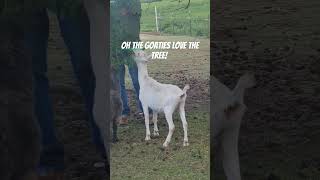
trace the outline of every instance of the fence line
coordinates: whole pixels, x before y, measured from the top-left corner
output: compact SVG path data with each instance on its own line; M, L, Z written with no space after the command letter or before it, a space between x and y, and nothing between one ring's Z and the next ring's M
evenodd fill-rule
M209 14L207 19L192 16L190 10L188 13L188 17L184 18L178 18L173 16L173 12L170 16L164 17L166 16L161 16L159 10L158 11L155 5L155 29L157 32L169 34L180 35L201 36L205 36L209 37L210 27L210 19Z

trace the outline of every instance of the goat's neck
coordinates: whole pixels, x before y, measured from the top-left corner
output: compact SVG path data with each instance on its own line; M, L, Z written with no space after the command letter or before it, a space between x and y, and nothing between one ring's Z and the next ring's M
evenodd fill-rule
M138 78L140 86L142 86L144 83L144 78L145 80L148 76L149 78L148 73L147 66L146 64L138 63L137 62L138 72Z

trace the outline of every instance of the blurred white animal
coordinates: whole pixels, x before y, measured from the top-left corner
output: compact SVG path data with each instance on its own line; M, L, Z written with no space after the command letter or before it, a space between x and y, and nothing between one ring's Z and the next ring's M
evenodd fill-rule
M147 56L145 52L141 50L136 50L135 52L134 59L137 65L138 69L138 78L140 86L140 100L142 104L145 118L146 131L146 135L145 140L150 140L149 117L149 113L148 108L151 108L153 110L153 114L154 130L153 134L158 137L159 133L157 123L157 117L158 113L163 111L167 120L169 128L169 132L165 141L163 144L163 147L167 147L171 140L175 127L173 122L172 115L176 108L179 107L180 116L183 126L184 133L184 137L183 146L189 146L187 131L188 126L185 115L185 103L187 96L186 92L191 87L186 84L182 91L178 86L167 84L163 84L158 82L152 78L148 75L147 64L148 60L150 59L151 55Z
M246 89L255 86L255 77L251 74L243 74L238 81L236 86L232 91L214 77L211 78L212 84L212 90L213 118L212 124L213 136L211 138L214 142L218 144L217 149L218 154L216 156L222 157L223 166L225 174L228 180L240 180L241 178L239 161L238 148L238 139L240 128L241 120L246 110L246 106L243 101L244 93Z

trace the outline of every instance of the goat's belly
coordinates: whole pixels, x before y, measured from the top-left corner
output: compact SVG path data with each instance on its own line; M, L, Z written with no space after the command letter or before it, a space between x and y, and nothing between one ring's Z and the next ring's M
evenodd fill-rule
M149 106L152 110L161 111L162 111L163 107L162 109L163 106L163 103L160 101L156 101L154 98L153 100L151 99L149 100L147 100L148 108Z
M163 108L158 106L151 106L153 105L149 106L149 108L150 108L154 111L159 112L163 112Z
M164 104L163 100L162 100L158 98L154 95L149 95L151 96L140 96L140 101L143 102L141 103L146 105L150 108L155 111L162 111L164 106ZM149 94L144 94L147 95Z

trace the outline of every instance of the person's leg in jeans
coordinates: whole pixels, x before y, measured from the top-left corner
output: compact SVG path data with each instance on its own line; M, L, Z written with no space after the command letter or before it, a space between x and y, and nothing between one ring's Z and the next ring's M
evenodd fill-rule
M128 116L130 113L130 109L128 104L128 100L125 84L125 74L126 70L125 69L125 65L121 64L120 66L119 64L118 74L119 72L119 77L120 89L121 97L123 105L123 108L122 115Z
M63 171L64 167L64 155L63 146L58 142L54 126L54 121L53 110L51 100L49 96L49 82L47 76L47 50L49 27L49 22L47 13L45 9L35 12L30 20L28 28L25 32L26 43L27 49L32 57L33 65L34 91L34 104L35 114L40 126L41 136L41 144L42 148L41 153L39 168L39 173L45 173L51 171Z
M64 16L58 16L59 24L61 29L61 33L70 54L74 72L80 86L82 94L84 98L85 105L88 115L89 124L92 129L93 140L103 157L106 158L105 149L103 142L100 135L100 131L96 124L94 120L93 114L95 79L91 64L90 53L90 30L89 21L85 11L79 15L70 17Z
M135 62L129 65L128 66L129 72L132 82L133 86L135 90L136 95L136 99L137 109L138 113L144 112L142 110L142 105L139 99L139 95L140 87L138 79L138 69L136 64Z

